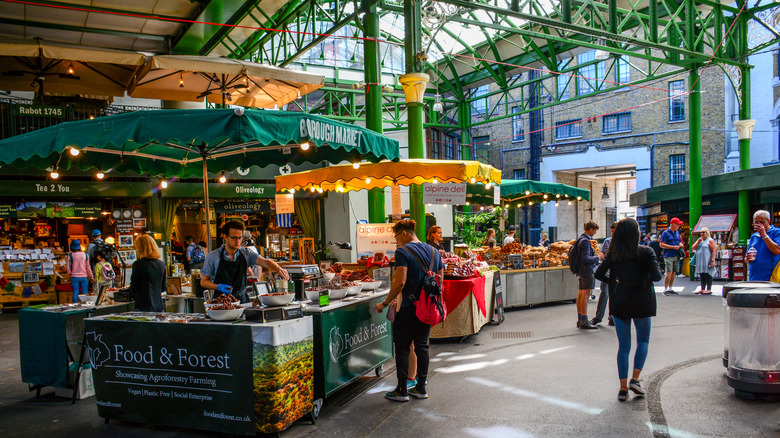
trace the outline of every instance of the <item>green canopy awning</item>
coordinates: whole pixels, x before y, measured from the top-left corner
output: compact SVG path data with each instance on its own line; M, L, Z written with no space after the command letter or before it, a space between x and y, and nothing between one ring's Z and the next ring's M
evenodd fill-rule
M576 201L578 198L584 200L589 200L590 195L590 191L588 190L559 183L544 182L529 180L512 180L502 179L500 187L500 194L502 202L518 202L526 204L529 202L537 203L545 201L568 200ZM467 187L467 195L470 199L470 202L488 204L493 204L493 186L486 190L484 185L474 184Z
M72 167L84 170L101 168L178 178L203 176L203 156L211 174L238 167L296 164L326 161L330 163L391 160L399 160L398 141L363 128L304 113L232 109L139 111L89 120L64 123L0 141L0 164L10 164L18 168L31 167L45 169L56 165L61 172ZM83 152L75 157L65 150L72 147Z

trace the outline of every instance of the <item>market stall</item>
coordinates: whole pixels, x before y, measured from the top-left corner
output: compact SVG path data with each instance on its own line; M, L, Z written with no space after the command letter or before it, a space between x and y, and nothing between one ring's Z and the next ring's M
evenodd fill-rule
M14 261L0 262L0 314L4 308L28 306L32 303L57 303L57 298L55 289L56 281L55 269L56 257L49 249L45 254L40 250L8 250L0 250L0 257L6 257Z
M736 245L732 238L737 216L736 214L722 214L720 215L702 215L697 223L694 227L692 233L691 243L694 243L698 237L696 235L701 234L702 228L708 228L712 237L716 244L716 251L715 265L716 271L712 279L719 280L728 280L732 278L735 280L743 280L745 277L746 265L741 257L743 255L742 251L735 251ZM696 277L694 266L691 266L690 276Z
M313 359L312 318L308 317L265 323L237 322L219 322L204 318L203 314L160 314L131 312L123 314L90 318L85 320L92 365L98 414L107 420L114 419L158 425L179 426L235 434L275 433L285 429L298 419L313 412Z
M314 336L314 394L317 401L317 409L325 398L369 372L376 369L376 375L381 375L383 364L393 358L392 322L388 321L385 314L375 312L374 307L386 297L388 289L379 292L341 299L326 306L310 305L304 307L303 312L313 318Z
M484 274L462 279L444 279L442 294L448 310L447 318L443 323L432 326L430 336L435 339L466 336L478 333L482 327L493 319L494 309L494 286L493 276L497 274L493 271L485 271Z
M22 381L28 384L40 394L40 389L49 386L57 388L71 388L74 383L73 379L69 374L69 365L85 359L82 355L82 347L84 340L84 319L90 315L98 316L118 312L130 311L134 307L134 303L122 303L122 304L99 306L86 305L38 306L21 309L18 314L19 324L19 336L20 360Z

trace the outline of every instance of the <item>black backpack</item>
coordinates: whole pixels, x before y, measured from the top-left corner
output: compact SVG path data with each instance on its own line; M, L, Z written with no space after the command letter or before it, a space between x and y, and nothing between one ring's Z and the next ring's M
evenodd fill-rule
M570 271L575 275L579 275L582 263L582 261L580 258L580 254L579 247L581 244L581 242L586 239L580 236L573 245L569 248L568 253L568 263Z
M441 289L440 285L441 281L437 273L432 270L435 262L435 249L431 246L431 254L430 265L426 268L425 264L420 259L415 252L404 247L400 247L397 249L402 249L413 257L422 271L425 273L421 283L422 289L430 296L441 296ZM409 297L412 302L419 300L419 295Z

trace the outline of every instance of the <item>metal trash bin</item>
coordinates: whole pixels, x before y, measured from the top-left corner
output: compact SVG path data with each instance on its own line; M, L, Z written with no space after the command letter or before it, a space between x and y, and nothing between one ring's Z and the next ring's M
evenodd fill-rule
M780 290L776 288L762 288L764 289L732 290L728 295L727 302L729 309L729 364L727 374L728 383L734 390L737 397L754 400L780 401Z
M766 281L737 281L728 283L723 286L722 295L723 299L722 302L724 309L724 352L722 358L723 367L728 368L729 360L729 308L727 302L727 297L730 291L741 289L752 289L780 288L780 284Z

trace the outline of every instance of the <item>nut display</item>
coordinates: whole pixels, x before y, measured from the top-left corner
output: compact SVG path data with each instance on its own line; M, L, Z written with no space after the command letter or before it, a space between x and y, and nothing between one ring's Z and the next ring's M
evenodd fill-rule
M232 304L240 301L231 294L226 294L228 295L220 295L220 296L208 301L207 304ZM218 310L226 310L224 309L215 309Z

